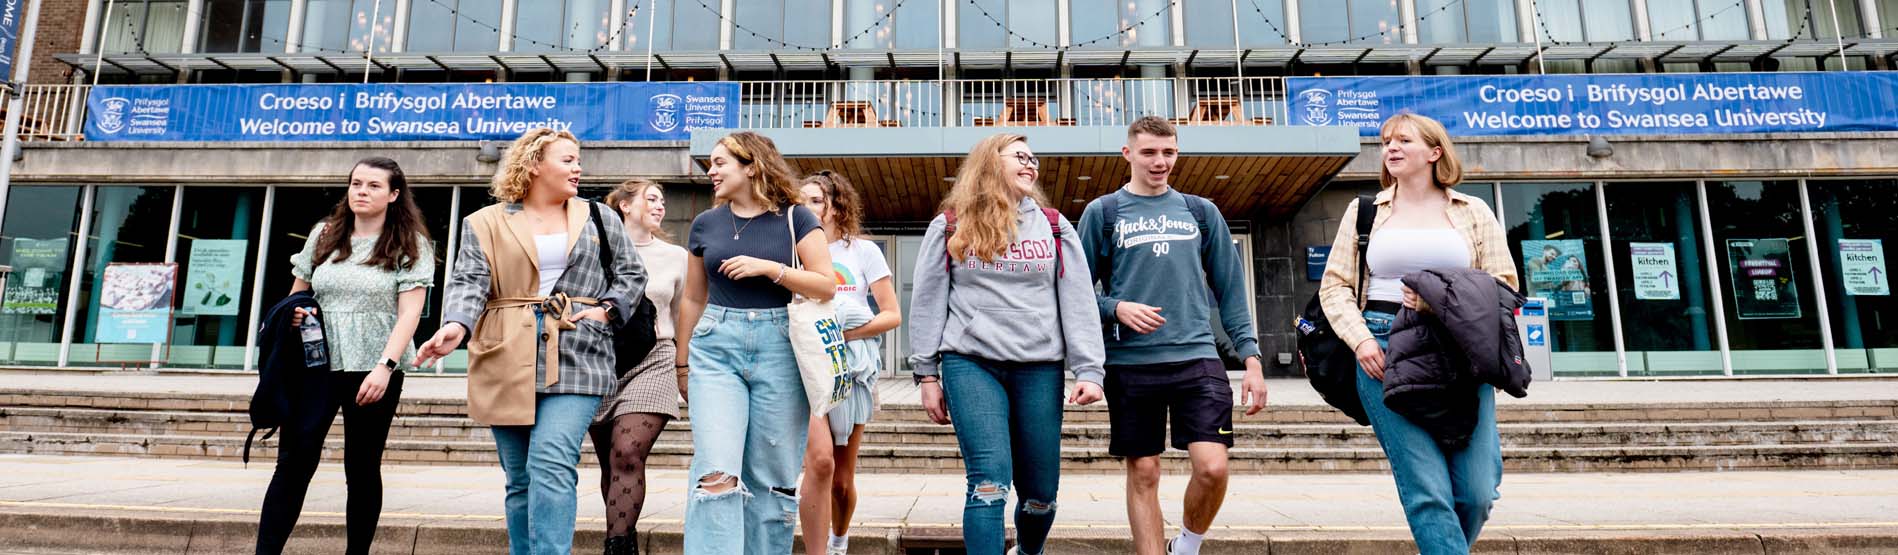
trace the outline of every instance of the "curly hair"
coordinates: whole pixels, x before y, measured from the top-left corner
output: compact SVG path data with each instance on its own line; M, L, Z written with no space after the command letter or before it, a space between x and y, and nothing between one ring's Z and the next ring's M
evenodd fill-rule
M658 193L663 197L664 193L663 186L655 182L644 179L631 179L620 184L606 196L605 203L618 212L622 203L627 202L639 203L647 191L651 190ZM647 231L659 239L668 241L672 240L671 235L661 226L647 227ZM634 215L629 213L622 213L621 216L628 221L633 221ZM638 220L644 226L644 217Z
M564 139L579 144L577 138L569 132L545 128L537 128L528 131L512 142L507 150L491 183L490 195L504 203L520 202L525 196L532 179L532 170L542 162L547 145Z
M806 177L802 185L816 185L823 191L826 201L826 217L834 226L840 236L833 239L850 240L860 234L863 211L862 200L855 188L844 176L828 169L824 169Z
M955 182L942 204L943 211L955 211L958 220L956 233L948 240L947 249L951 258L959 262L971 256L987 261L992 261L1004 255L1016 236L1018 229L1016 209L1024 194L1006 173L1001 151L1016 142L1026 143L1026 136L1003 133L990 136L976 144L959 168ZM1037 188L1026 194L1041 204L1047 203Z
M785 209L801 203L801 197L797 190L794 174L771 138L749 131L741 131L719 139L718 144L724 146L740 164L758 169L757 175L750 180L751 196L766 208Z

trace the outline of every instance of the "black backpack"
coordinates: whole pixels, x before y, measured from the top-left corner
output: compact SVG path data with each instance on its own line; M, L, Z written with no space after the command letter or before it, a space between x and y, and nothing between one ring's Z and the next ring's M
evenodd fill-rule
M1369 425L1369 421L1357 392L1356 385L1358 365L1354 350L1336 335L1322 307L1319 295L1314 293L1296 323L1298 350L1305 374L1313 387L1327 403L1345 413L1360 425ZM1373 196L1359 195L1356 223L1357 238L1356 245L1357 296L1362 296L1366 280L1365 256L1376 211Z
M623 324L613 330L614 336L613 346L616 358L614 372L616 377L622 377L633 368L640 364L656 345L656 307L646 295L640 293L635 300L629 300L634 304ZM599 239L601 267L610 285L613 274L612 267L614 255L599 209L600 203L590 203L591 219Z

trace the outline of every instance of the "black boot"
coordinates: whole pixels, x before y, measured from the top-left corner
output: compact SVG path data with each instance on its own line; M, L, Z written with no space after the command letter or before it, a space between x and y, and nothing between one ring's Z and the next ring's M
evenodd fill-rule
M636 536L630 535L628 536L614 536L606 538L604 544L604 555L639 555L639 549L636 540Z

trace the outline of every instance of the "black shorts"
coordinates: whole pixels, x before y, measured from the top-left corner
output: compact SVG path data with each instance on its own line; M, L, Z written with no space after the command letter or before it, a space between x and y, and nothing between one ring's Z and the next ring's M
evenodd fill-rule
M1218 359L1200 359L1181 362L1139 366L1111 365L1107 367L1104 391L1110 415L1111 431L1109 455L1127 458L1153 456L1164 453L1169 411L1172 418L1172 447L1185 451L1192 442L1216 442L1231 448L1233 444L1232 418L1233 392L1222 361Z

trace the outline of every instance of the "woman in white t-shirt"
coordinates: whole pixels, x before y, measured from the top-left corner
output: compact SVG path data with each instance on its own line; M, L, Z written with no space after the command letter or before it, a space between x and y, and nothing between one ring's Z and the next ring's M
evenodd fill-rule
M821 170L805 179L800 188L806 206L821 220L829 245L837 287L835 301L846 344L846 361L854 387L845 400L826 415L811 418L799 509L807 553L839 554L848 552L848 526L856 504L854 473L864 428L876 408L875 383L881 368L879 336L901 325L901 317L890 269L878 244L859 238L863 210L859 194L843 176L829 170ZM869 300L873 298L877 309L864 323L847 315L854 313L868 315ZM828 543L822 541L818 530L828 531Z

